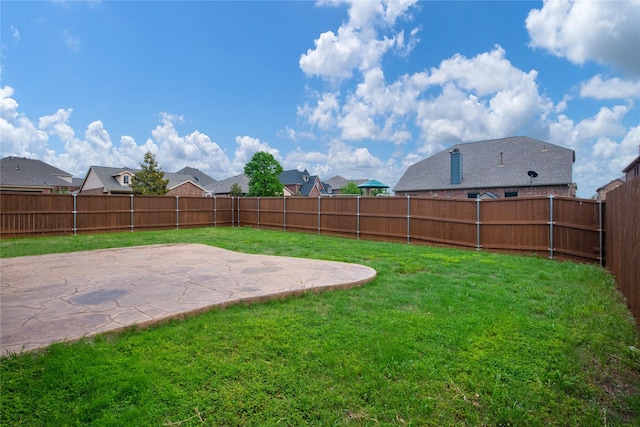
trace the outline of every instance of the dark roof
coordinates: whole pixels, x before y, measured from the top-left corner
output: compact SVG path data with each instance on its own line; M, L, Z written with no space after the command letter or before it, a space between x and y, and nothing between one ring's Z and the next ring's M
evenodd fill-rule
M572 183L572 165L575 160L575 154L572 150L542 141L523 136L512 137L478 142L457 144L417 163L409 167L395 187L394 191L410 191L510 187L534 185L563 185ZM451 184L451 153L456 148L462 155L462 170L463 176L461 184ZM535 171L538 175L532 181L527 171Z
M184 174L192 176L192 182L193 182L201 186L206 186L217 181L203 172L195 168L189 167L185 167L175 173L178 174Z
M72 175L40 160L9 156L0 160L0 185L7 186L55 187L69 187L74 185L72 182Z
M241 187L243 195L249 192L249 179L247 175L242 174L215 182L210 184L205 187L205 190L213 194L229 194L233 185L237 184Z
M287 170L282 172L279 177L280 182L284 185L293 185L291 184L303 185L308 182L312 180L311 176L306 169L302 172L298 170L294 169L295 170Z

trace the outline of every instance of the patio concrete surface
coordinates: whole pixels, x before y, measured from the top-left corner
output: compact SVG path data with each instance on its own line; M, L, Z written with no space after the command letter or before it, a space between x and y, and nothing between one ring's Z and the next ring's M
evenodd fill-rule
M0 350L2 354L39 349L57 341L70 341L136 325L146 326L170 318L178 318L216 307L241 302L247 303L311 291L356 286L374 280L376 271L366 266L338 262L286 257L245 254L200 244L168 244L0 259Z

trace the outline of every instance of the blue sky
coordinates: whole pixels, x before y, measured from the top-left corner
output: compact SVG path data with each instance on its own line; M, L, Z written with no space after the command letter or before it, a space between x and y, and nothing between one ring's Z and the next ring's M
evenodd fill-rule
M237 175L256 151L271 151L286 169L305 169L325 180L338 174L348 178L374 178L393 187L408 166L455 143L522 135L526 135L576 150L574 177L580 197L590 197L598 187L622 175L621 170L638 155L640 140L640 1L534 2L399 1L136 1L55 1L49 2L3 1L0 5L1 32L0 107L1 156L35 157L82 178L91 165L136 167L151 150L165 171L175 171L185 166L197 167L218 180Z

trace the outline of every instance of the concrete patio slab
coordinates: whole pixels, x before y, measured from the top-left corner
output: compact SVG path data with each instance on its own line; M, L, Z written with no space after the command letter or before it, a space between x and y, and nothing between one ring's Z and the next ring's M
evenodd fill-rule
M39 349L57 341L71 341L105 332L114 331L136 324L144 326L170 318L182 317L215 307L240 302L252 302L310 291L357 286L373 280L377 274L374 269L362 265L297 258L245 254L200 244L169 244L0 259L0 349L2 354Z

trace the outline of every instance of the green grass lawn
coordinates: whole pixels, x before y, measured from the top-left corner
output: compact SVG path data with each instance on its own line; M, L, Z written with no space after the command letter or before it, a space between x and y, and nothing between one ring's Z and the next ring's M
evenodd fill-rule
M599 266L553 261L542 257L506 255L242 228L201 229L1 240L1 257L173 242L197 242L245 252L356 262L376 268L378 275L375 281L358 288L305 295L248 306L241 304L143 330L132 329L71 344L56 344L38 353L8 355L1 359L0 425L138 425L142 426L259 425L421 425L606 426L640 425L640 343L637 329L611 276Z

